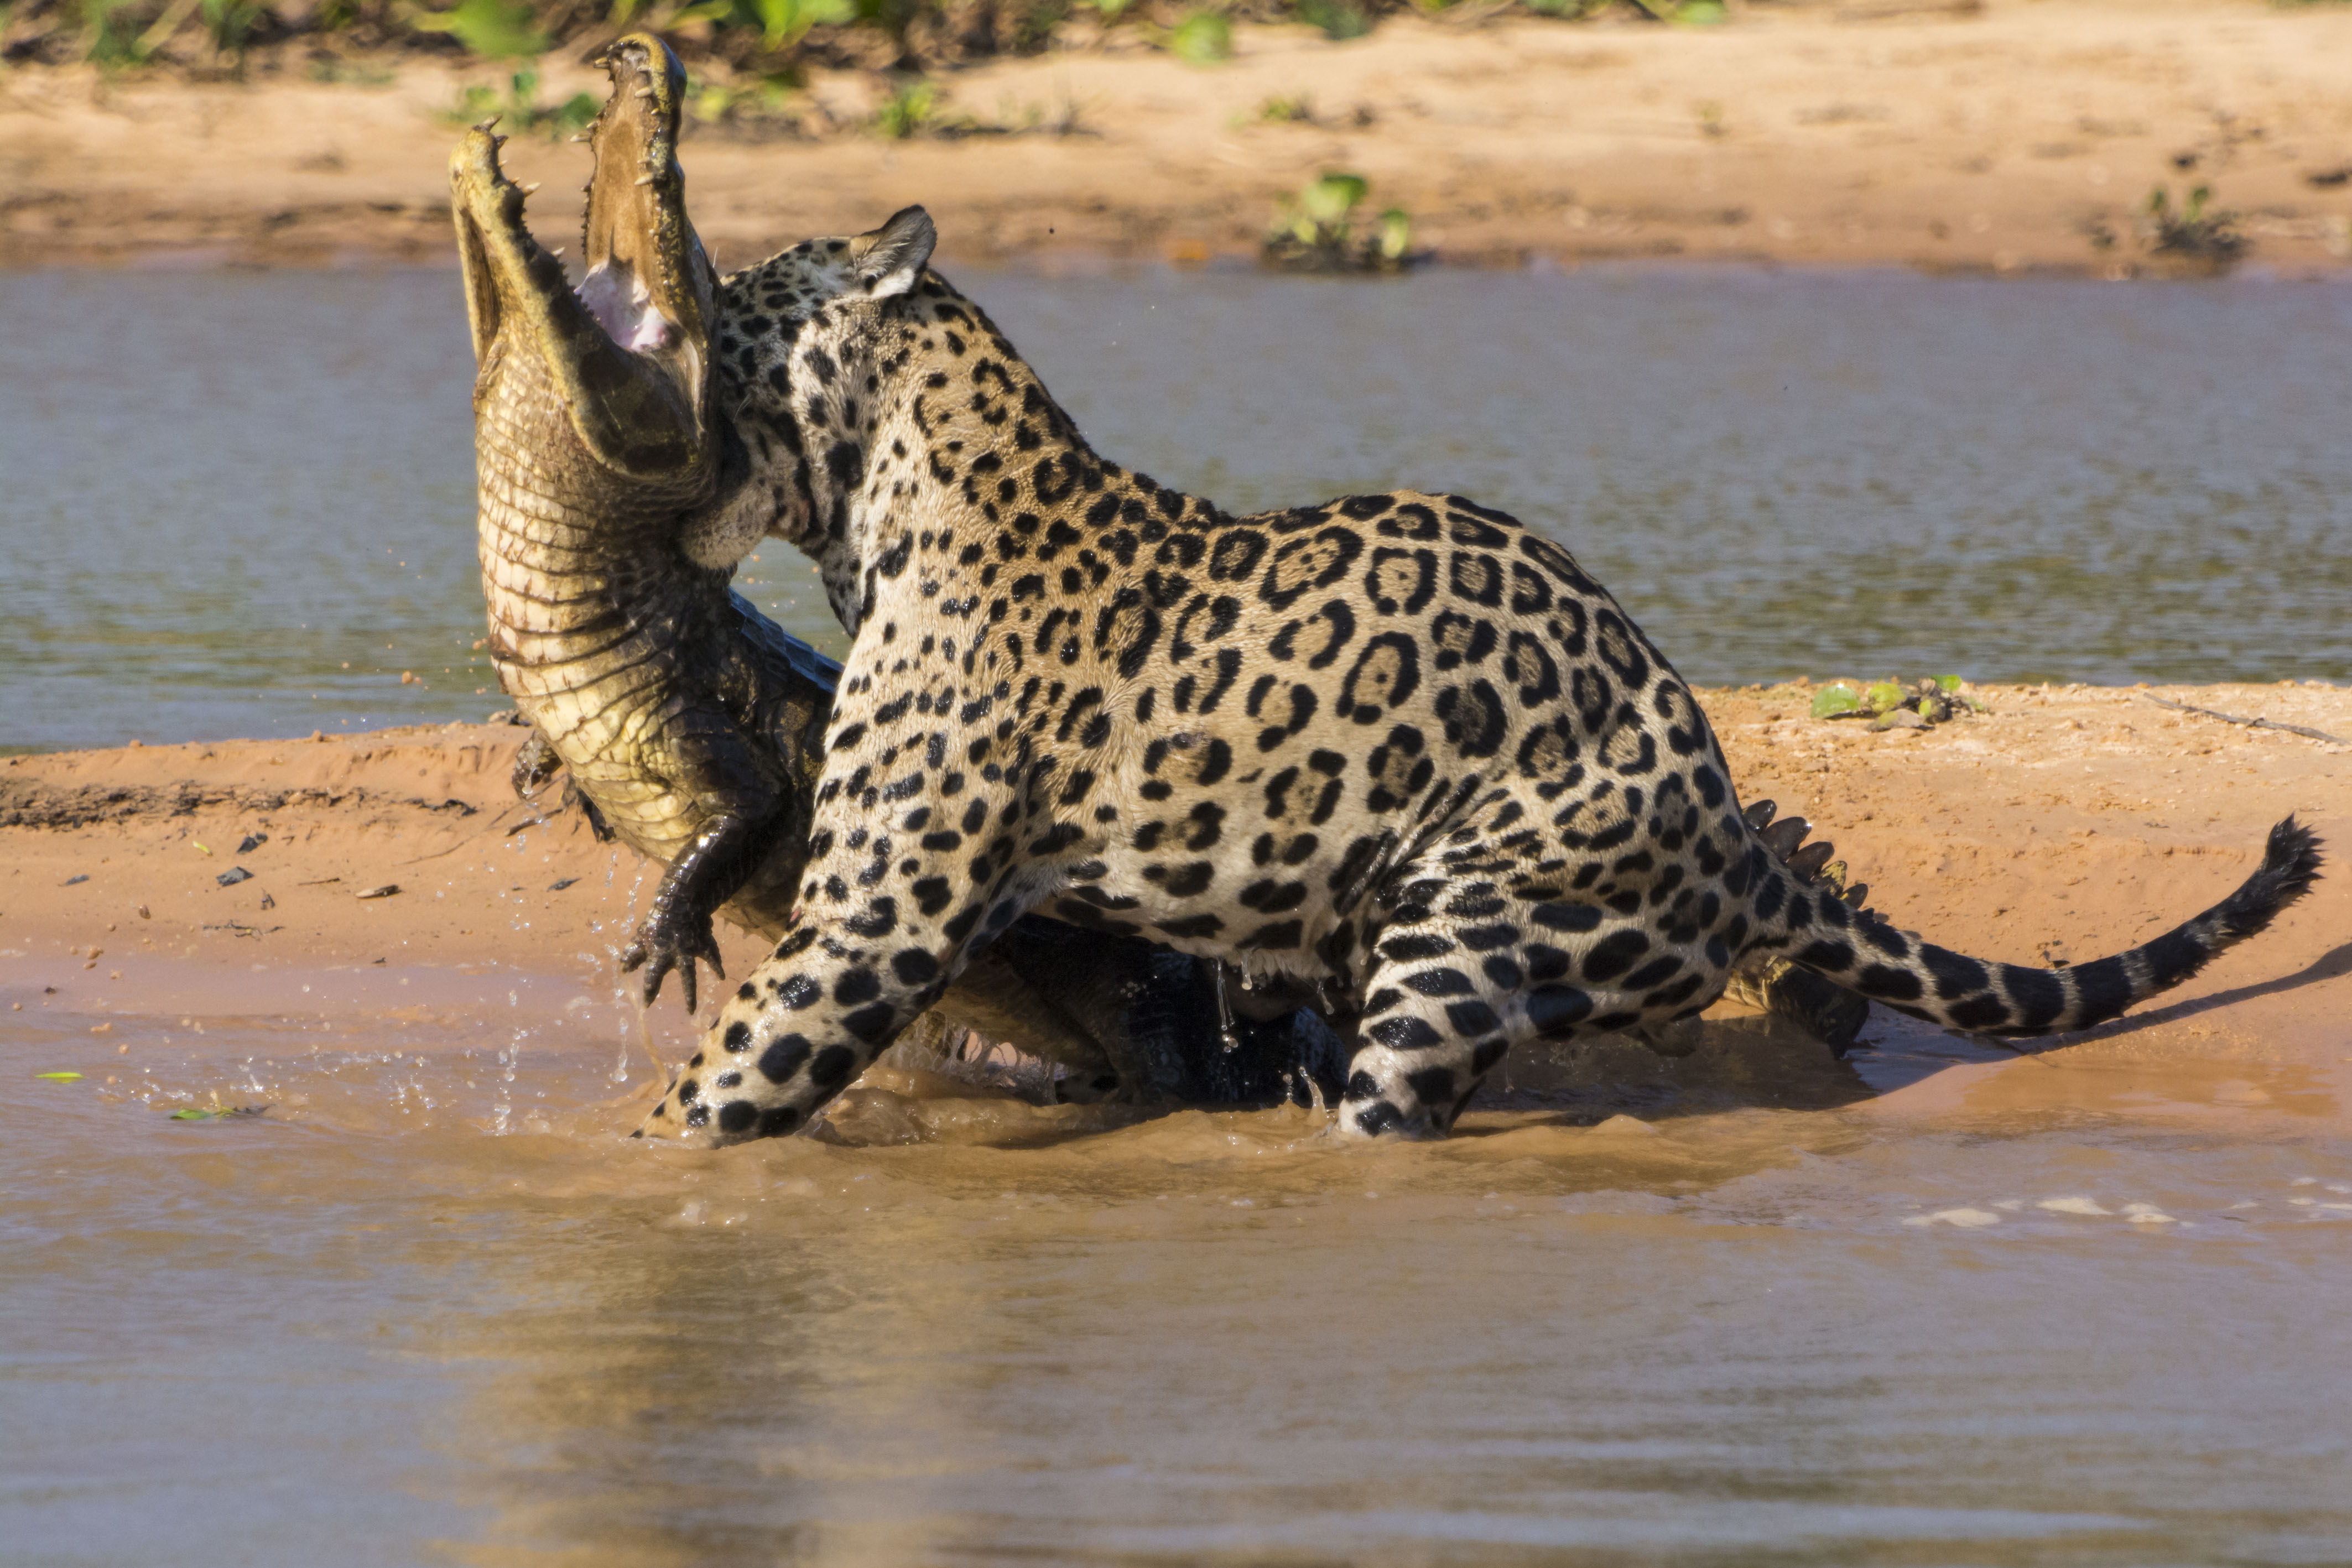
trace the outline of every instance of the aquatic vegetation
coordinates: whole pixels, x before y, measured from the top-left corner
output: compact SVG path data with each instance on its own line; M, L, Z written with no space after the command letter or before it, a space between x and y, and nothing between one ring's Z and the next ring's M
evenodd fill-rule
M1944 674L1908 681L1885 680L1874 683L1834 682L1815 692L1810 715L1816 719L1871 719L1873 729L1929 727L1973 713L1989 713L1990 708L1965 689L1967 683L1958 675Z
M2191 189L2184 204L2176 210L2166 187L2155 186L2147 201L2145 235L2151 255L2219 271L2241 258L2249 243L2236 227L2237 214L2210 207L2211 188L2201 184Z
M1334 172L1313 180L1297 193L1279 199L1276 224L1264 241L1262 258L1265 265L1285 271L1339 273L1399 272L1414 265L1410 218L1401 206L1384 209L1364 233L1358 230L1355 214L1370 190L1363 176Z
M876 126L885 136L897 140L908 139L926 128L932 119L936 106L936 91L928 81L917 80L900 86L877 110Z

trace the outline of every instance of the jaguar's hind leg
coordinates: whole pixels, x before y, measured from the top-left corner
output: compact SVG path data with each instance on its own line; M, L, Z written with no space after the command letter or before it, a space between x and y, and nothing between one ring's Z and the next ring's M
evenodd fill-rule
M1367 978L1360 1049L1352 1061L1339 1125L1344 1135L1443 1136L1489 1071L1518 1042L1595 1034L1691 1015L1720 995L1729 968L1729 947L1692 917L1664 925L1647 913L1623 917L1599 904L1517 895L1489 881L1431 878L1406 883L1373 947L1376 957Z

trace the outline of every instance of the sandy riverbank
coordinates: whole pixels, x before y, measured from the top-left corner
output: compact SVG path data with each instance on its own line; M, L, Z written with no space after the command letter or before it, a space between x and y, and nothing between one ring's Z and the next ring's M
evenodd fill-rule
M0 991L12 1009L88 1016L81 1059L58 1067L104 1073L141 1047L136 1019L330 1011L363 1036L370 1020L434 1007L534 1007L607 1040L630 1011L613 983L610 956L647 890L633 855L594 842L575 811L542 819L514 802L506 781L520 729L454 725L312 740L220 742L7 758L0 779ZM1815 821L1892 919L1969 952L2019 962L2082 961L2139 941L2221 896L2252 868L2269 824L2293 810L2317 827L2339 865L2352 811L2344 747L2173 712L2132 689L1986 687L1994 713L1918 734L1809 719L1803 690L1783 687L1703 694L1747 799L1769 797ZM2162 1002L2050 1053L1943 1071L1879 1103L1949 1107L1954 1094L1989 1095L2003 1108L2177 1113L2184 1106L2342 1128L2352 1094L2352 883L2332 866L2328 879L2275 927ZM2157 688L2178 702L2352 736L2352 690L2311 686ZM693 1034L672 994L653 1016L656 1049L671 1052ZM1914 1025L1881 1016L1864 1036L1899 1044ZM730 972L748 970L757 948L726 933Z
M795 105L802 134L756 142L706 130L686 150L698 223L725 264L749 261L803 234L862 229L908 201L932 208L949 260L1134 258L1192 262L1252 254L1278 195L1332 168L1368 175L1374 204L1404 205L1437 258L1482 266L1635 257L2129 274L2152 264L2135 225L2152 188L2210 183L2264 264L2294 271L2335 269L2352 256L2352 8L2271 6L2259 0L1987 0L1979 6L1877 2L1748 5L1717 28L1489 21L1392 19L1366 38L1334 44L1307 26L1240 26L1232 61L1198 69L1135 41L1001 60L937 78L932 124L966 133L885 140L871 126L890 82L871 73L818 72ZM375 85L304 80L290 68L249 86L104 77L90 68L17 68L0 75L0 264L318 262L448 256L445 163L459 89L501 73L409 61ZM586 150L522 135L509 156L517 178L548 181L541 226L560 233ZM541 63L546 101L603 85L598 72L554 56ZM1278 99L1304 106L1311 119L1269 121L1263 107Z

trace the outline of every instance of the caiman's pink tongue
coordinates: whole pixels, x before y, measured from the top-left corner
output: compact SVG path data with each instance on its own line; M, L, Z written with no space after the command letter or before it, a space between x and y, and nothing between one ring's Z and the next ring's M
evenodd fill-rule
M634 353L669 348L677 340L677 325L663 314L627 262L615 260L598 264L587 272L574 292L616 345Z

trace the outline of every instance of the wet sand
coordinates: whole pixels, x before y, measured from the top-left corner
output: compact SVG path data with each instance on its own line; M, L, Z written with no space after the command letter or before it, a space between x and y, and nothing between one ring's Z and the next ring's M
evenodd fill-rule
M1123 33L937 78L936 133L886 141L870 126L893 82L877 74L817 71L792 107L803 134L752 142L707 130L686 146L697 222L725 264L740 266L806 234L860 231L910 201L932 208L949 262L1128 258L1193 263L1253 254L1279 195L1333 168L1368 175L1374 206L1402 204L1438 259L1486 266L1639 257L2121 276L2169 267L2137 230L2149 192L2210 183L2262 263L2291 271L2335 270L2351 256L2352 11L2235 0L1823 0L1735 5L1731 23L1713 28L1496 19L1465 4L1438 20L1391 17L1369 37L1334 45L1306 26L1240 26L1231 63L1194 69ZM501 69L398 60L360 63L388 77L376 85L318 83L290 53L246 88L59 68L0 73L0 264L309 262L449 256L445 166L460 87L505 82ZM577 189L586 150L520 136L508 156L516 178ZM544 102L604 84L574 59L542 60ZM1275 99L1304 102L1310 118L1268 122L1261 107Z
M526 980L537 1008L581 1024L580 1038L624 1039L636 1019L610 960L656 880L546 793L542 811L516 802L506 780L522 731L507 726L447 726L284 742L237 741L10 758L0 770L0 978L12 1008L89 1020L56 1066L121 1080L160 1019L226 1010L318 1012L359 1029L386 1006L472 1008ZM1804 687L1703 693L1746 800L1769 798L1811 820L1895 923L1981 956L2024 963L2082 962L2139 942L2221 897L2255 864L2268 825L2295 811L2343 854L2352 800L2343 747L2289 733L2240 727L2161 706L2151 696L2352 737L2352 691L2287 685L2137 689L1986 687L1992 712L1917 733L1811 719ZM2272 930L2140 1014L2011 1059L1972 1046L1985 1059L1874 1101L1885 1113L1943 1115L1967 1105L2229 1116L2242 1129L2283 1116L2342 1131L2351 1087L2352 885L2336 873ZM1607 1048L1575 1076L1599 1092L1670 1098L1695 1071ZM646 1046L673 1061L693 1037L674 989L652 1013L633 1077L649 1088ZM1864 1035L1902 1050L1943 1034L1880 1011ZM756 962L758 946L721 928L730 975ZM1740 1070L1733 1092L1777 1092Z

